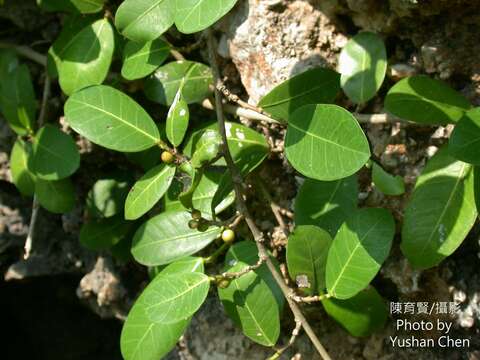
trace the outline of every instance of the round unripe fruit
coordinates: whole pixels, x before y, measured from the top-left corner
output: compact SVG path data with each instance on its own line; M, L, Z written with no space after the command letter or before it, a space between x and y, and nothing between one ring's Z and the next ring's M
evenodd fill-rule
M198 210L193 210L191 214L192 218L196 220L200 220L202 217L202 215L200 211Z
M199 222L196 220L190 220L188 223L189 228L192 229L197 229L199 226Z
M209 225L207 221L205 219L201 218L198 221L198 231L203 232L207 231L209 227Z
M168 164L173 162L174 160L174 155L168 151L163 151L161 155L161 159L163 162Z
M230 284L230 281L226 279L222 279L224 280L219 281L217 285L219 289L220 288L223 289L227 288Z
M235 237L235 233L234 231L230 229L227 229L223 231L222 236L222 240L227 243L230 243L234 241Z

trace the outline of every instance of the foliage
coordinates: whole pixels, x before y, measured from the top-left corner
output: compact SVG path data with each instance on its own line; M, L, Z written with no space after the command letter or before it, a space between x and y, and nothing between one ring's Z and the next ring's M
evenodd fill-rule
M133 165L130 172L106 174L95 180L84 202L88 215L80 233L80 243L88 248L120 254L127 246L137 263L154 268L155 276L136 301L124 325L120 344L125 360L153 360L165 356L175 344L207 297L210 288L215 285L226 312L249 339L270 348L277 344L285 299L269 269L251 236L241 231L235 242L221 240L221 233L243 219L231 209L236 197L234 177L258 177L258 170L272 152L264 135L251 128L227 119L224 129L209 120L213 113L197 115L196 109L211 96L215 74L209 66L195 60L169 60L173 47L163 35L173 25L183 34L201 32L220 20L235 4L237 0L125 0L117 7L104 0L37 0L43 10L68 13L62 31L49 49L47 67L49 77L56 78L67 99L64 106L65 122L73 132L67 132L48 118L46 124L36 124L37 101L29 68L10 49L0 52L0 107L3 117L18 136L10 156L12 180L23 196L34 196L40 206L53 213L69 213L78 202L72 179L82 159L75 140L81 137L113 152L122 152ZM358 207L358 171L371 167L371 180L377 189L390 197L405 194L403 178L389 174L372 156L369 141L357 119L348 109L333 104L341 92L360 109L382 89L387 68L387 51L382 39L376 34L364 32L352 37L340 54L338 71L315 67L284 81L261 99L258 111L286 128L284 156L303 180L295 200L295 228L278 260L285 261L295 294L320 299L325 311L354 336L365 336L383 327L387 317L384 298L370 285L389 254L395 232L395 220L387 209ZM457 124L450 140L427 164L418 179L404 215L401 234L401 251L414 267L429 269L451 255L467 236L476 219L480 193L479 169L480 113L463 96L439 80L419 75L400 80L388 90L384 107L393 114L417 124ZM239 174L230 174L224 146L228 148ZM226 250L222 274L215 274L215 266L205 266L220 263Z

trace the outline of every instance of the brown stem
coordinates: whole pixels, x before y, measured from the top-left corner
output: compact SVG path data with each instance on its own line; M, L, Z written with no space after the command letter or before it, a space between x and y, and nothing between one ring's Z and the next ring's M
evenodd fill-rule
M301 328L301 322L296 320L295 323L296 324L294 329L292 330L292 334L287 344L283 347L276 351L274 355L268 358L267 360L275 360L279 358L285 351L293 345L300 332Z
M255 240L259 254L259 259L265 258L266 264L275 280L282 291L291 309L296 320L300 321L305 331L320 355L325 360L331 359L327 352L319 340L298 306L289 296L291 289L286 285L269 256L264 244L264 237L249 212L243 197L243 191L244 185L242 177L238 169L234 163L228 147L225 125L225 121L222 106L221 94L215 86L215 107L219 131L223 141L223 150L228 170L232 175L232 180L236 196L236 203L238 212L243 215L248 226ZM220 85L220 79L218 66L216 61L215 44L215 40L210 29L207 29L208 48L214 79L216 85Z
M14 50L20 55L39 64L43 66L47 66L47 59L44 55L37 52L26 46L13 44L4 42L0 42L0 48L9 48Z
M37 220L39 209L40 208L36 194L34 194L32 206L32 211L29 228L24 248L24 258L25 260L29 258L32 252L33 242ZM42 98L41 108L37 122L39 127L43 126L45 120L48 101L50 96L51 82L50 78L47 73L45 80Z
M279 225L286 236L288 236L290 232L283 218L282 213L282 209L273 199L270 193L266 187L263 181L259 178L257 178L256 183L266 201L268 202L272 212L274 215Z

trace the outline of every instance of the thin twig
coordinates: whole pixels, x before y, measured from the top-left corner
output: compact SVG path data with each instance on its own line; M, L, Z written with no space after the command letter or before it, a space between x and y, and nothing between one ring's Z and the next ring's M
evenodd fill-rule
M255 121L264 121L270 123L281 124L277 120L262 114L250 109L246 109L239 106L228 104L224 104L223 108L225 112L229 113L229 114ZM214 110L214 105L210 99L205 99L202 103L203 107L210 110Z
M21 45L17 45L5 42L0 42L0 48L4 48L11 49L15 50L18 54L43 66L47 66L47 58L45 55L41 54L26 46Z
M281 124L285 124L287 123L275 119L262 110L243 101L234 101L239 105L234 105L228 104L224 105L224 111L230 114L248 119L254 121L264 121L268 123ZM409 125L414 125L416 124L387 113L371 114L365 114L353 113L353 114L359 123L370 124L390 124L398 122ZM222 83L219 87L227 98L232 102L233 96L238 97L227 90L225 92L225 87ZM207 109L213 110L214 106L210 100L208 98L202 102L202 106Z
M286 285L269 256L267 251L263 243L264 239L262 232L258 228L248 210L243 197L243 180L238 169L234 163L227 144L227 139L225 127L225 121L222 106L221 93L215 88L215 106L219 131L221 135L223 142L222 146L227 167L232 176L232 180L236 196L237 211L244 216L246 222L255 240L259 254L259 258L266 258L266 264L275 280L282 291L296 319L301 322L302 326L318 352L324 360L329 360L331 359L327 352L319 340L298 306L293 300L289 298L290 288ZM207 30L209 54L215 83L218 84L220 79L218 67L216 60L215 47L215 40L209 28Z
M331 295L329 294L318 295L312 296L299 296L292 292L290 296L290 298L299 303L310 303L319 302L323 300L331 297Z
M274 216L276 218L277 222L282 230L286 236L288 236L290 232L284 220L281 212L282 208L274 201L270 193L266 187L263 181L259 178L256 179L256 184L260 190L260 191L267 202L268 202Z
M40 208L36 194L34 194L32 206L32 211L29 228L24 248L24 258L25 260L29 258L32 252L33 242L37 220L39 209ZM38 127L42 127L45 120L48 101L50 96L51 82L50 78L47 73L45 79L41 107L38 119Z
M267 259L267 257L260 257L256 263L245 267L241 270L237 272L225 272L219 275L218 278L221 279L235 279L240 277L248 273L257 269L263 265Z
M287 344L283 347L277 350L274 355L273 355L266 360L275 360L279 358L285 351L293 345L300 332L302 324L299 320L296 320L295 323L296 324L294 329L292 330L292 334Z
M270 118L272 117L261 108L257 106L252 105L242 100L241 100L239 96L231 92L222 82L217 85L217 89L229 100L227 101L233 102L239 105L240 107L251 110L255 112L266 116Z

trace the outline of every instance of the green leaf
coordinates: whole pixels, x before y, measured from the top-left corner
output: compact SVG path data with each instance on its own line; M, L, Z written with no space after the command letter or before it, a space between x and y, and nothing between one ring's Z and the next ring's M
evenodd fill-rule
M332 239L329 233L318 227L310 225L305 225L301 226L297 226L294 231L288 238L287 249L287 264L290 277L298 283L299 277L307 276L309 287L300 287L306 294L320 294L324 292L325 286L325 273L327 256L329 248L332 242Z
M480 167L476 166L472 168L474 173L473 175L474 179L474 193L475 203L478 213L478 209L480 209Z
M105 79L108 73L112 60L114 48L114 36L113 29L107 19L101 19L87 26L83 29L75 36L74 41L69 43L59 55L61 61L58 67L59 81L61 88L65 94L70 95L79 90L88 86L101 84Z
M373 333L383 328L387 320L388 316L387 308L384 300L372 286L367 289L360 292L352 298L345 300L340 300L332 298L323 300L322 304L326 312L330 316L343 326L351 335L359 337L364 336L369 336Z
M37 4L47 11L55 12L59 11L74 12L78 12L84 14L94 13L98 12L102 10L105 2L105 0L37 0Z
M65 119L74 130L91 141L97 144L113 150L128 152L137 152L148 149L160 141L159 131L152 119L140 105L123 93L111 87L101 85L87 88L76 93L69 98L65 105Z
M240 277L233 279L228 287L224 289L218 288L218 293L225 310L229 316L242 330L245 335L253 341L262 345L269 346L275 345L278 339L280 331L279 305L275 296L268 284L256 271L252 271ZM224 270L230 272L240 271L248 265L232 254L230 259L226 259L227 265Z
M259 258L257 244L253 241L240 241L231 246L225 257L225 262L229 267L234 266L238 261L251 266L257 264ZM256 274L266 283L274 295L279 310L281 313L285 303L285 298L282 291L274 278L267 265L264 264L255 270ZM280 271L278 261L269 254L272 261L277 270Z
M63 25L63 27L59 35L48 51L47 58L47 67L48 73L51 78L56 78L58 75L58 70L65 56L65 51L72 46L72 45L80 35L83 29L93 24L99 18L96 16L87 16L77 14L67 17Z
M79 168L80 162L80 155L74 141L71 136L66 134L59 129L51 125L44 125L38 132L33 139L32 153L29 159L28 167L37 177L46 180L60 180L70 176Z
M35 175L30 172L27 166L28 159L31 155L31 144L22 140L21 138L18 138L13 146L10 158L10 168L13 182L21 194L27 196L33 196L35 191L35 182L36 180Z
M75 207L75 190L69 177L58 181L46 181L41 179L37 179L35 185L35 194L40 205L47 210L53 213L58 213L58 214L70 212Z
M125 200L129 191L129 182L122 178L108 178L97 180L87 195L86 206L89 213L93 216L99 218L106 218L114 216L123 212Z
M179 194L178 198L183 207L187 209L192 210L194 209L193 200L193 196L200 182L203 177L203 169L199 169L197 170L196 170L189 186L187 189Z
M269 153L269 146L263 135L243 125L226 121L225 126L228 146L234 161L243 174L247 174L252 171L260 165ZM191 157L196 150L198 150L201 144L200 139L204 136L204 132L213 130L218 133L218 124L212 123L200 130L193 133L184 146L184 153ZM219 165L226 165L223 159L214 164Z
M393 217L387 210L379 208L367 208L356 211L340 228L332 243L327 258L326 281L328 293L339 299L349 299L366 287L379 271L382 264L388 256L395 232L395 225Z
M18 61L15 56L6 51L0 58L0 81L0 109L5 119L13 130L19 135L26 135L32 133L36 115L36 100L32 82L29 70L26 65L18 65Z
M307 105L295 111L290 118L285 141L286 153L287 158L295 169L305 176L319 180L328 181L340 179L351 175L358 171L368 160L370 156L369 144L360 126L354 116L346 110L336 105L318 104L320 105Z
M309 179L306 179L300 188L297 196L295 200L295 221L296 225L315 225L328 231L331 236L335 236L339 228L349 215L355 211L357 207L358 197L358 182L356 174L336 181L331 181L327 182Z
M185 34L189 34L201 31L211 26L231 10L238 0L176 0L175 24L178 30Z
M150 210L164 195L170 186L175 174L176 168L175 166L160 164L149 171L138 181L133 186L129 193L125 203L125 218L129 220L138 219Z
M149 220L138 229L133 240L132 253L135 259L140 263L147 266L162 265L175 261L181 258L195 253L210 244L221 233L221 228L215 227L211 227L204 232L189 228L188 223L192 216L188 212L182 211L177 211L175 212L165 212Z
M111 248L117 244L127 236L132 226L132 222L126 222L121 215L109 218L96 220L83 224L80 231L80 243L87 248L93 250L103 250Z
M200 307L207 297L210 285L210 281L208 277L201 273L184 273L167 275L161 274L152 281L144 292L144 301L146 314L152 322L166 324L173 323L190 318Z
M471 106L467 99L440 80L432 79L427 76L422 75L418 75L401 80L390 89L385 99L385 108L393 114L401 118L424 124L433 124L444 125L457 122Z
M200 181L193 194L192 200L193 208L201 211L205 218L211 217L211 203L219 182L223 174L213 171L205 171ZM183 210L187 210L178 199L178 197L183 190L183 184L175 180L169 189L165 198L165 211ZM230 192L216 208L215 211L218 214L230 206L234 201L235 197L233 192Z
M195 151L192 156L191 163L194 168L199 168L211 161L215 159L219 152L220 147L222 143L222 139L218 131L211 129L207 129L202 135L196 144Z
M122 354L125 360L157 360L168 354L173 348L189 324L190 320L183 320L177 323L169 324L156 323L151 321L147 315L146 310L146 306L144 293L149 288L147 287L144 292L138 299L131 310L123 327L120 341ZM203 273L204 269L202 260L198 258L186 258L178 261L167 266L160 274L165 275L170 275L195 272Z
M183 99L182 90L180 87L171 106L168 113L166 123L166 133L167 137L171 144L177 147L181 144L187 131L189 123L189 110L187 102Z
M339 57L338 69L341 74L341 86L346 95L355 103L360 104L364 103L373 98L382 85L385 77L387 66L387 56L385 46L381 37L374 33L368 32L361 32L348 41L346 45L342 50Z
M154 40L168 30L174 24L175 8L175 0L125 0L119 7L115 15L115 25L120 33L131 40L138 42L146 42Z
M332 70L324 68L315 68L306 71L287 80L276 87L261 99L259 103L260 107L275 118L282 120L287 121L293 112L304 105L324 103L331 103L335 98L340 88L340 79L339 74Z
M480 107L469 111L463 116L455 127L449 141L449 151L452 156L458 159L475 165L480 165Z
M185 101L189 104L202 101L209 96L211 92L210 88L213 84L213 76L210 68L203 64L189 61L179 61L169 63L157 69L155 73L146 80L144 87L145 94L150 100L164 105L171 105L183 81L182 95Z
M146 77L156 70L167 58L169 56L170 48L166 42L160 39L144 43L140 43L132 41L128 41L124 47L123 56L123 65L121 71L123 77L128 80L134 80Z
M401 176L395 176L388 173L380 166L374 162L372 164L372 178L373 182L378 189L383 193L387 195L393 195L391 196L402 195L405 191L405 187L403 179Z
M449 156L447 149L443 148L430 159L422 173L417 180L413 194L405 211L403 224L401 249L410 262L417 268L429 268L435 266L457 249L466 237L475 222L477 215L474 194L474 183L472 167Z

